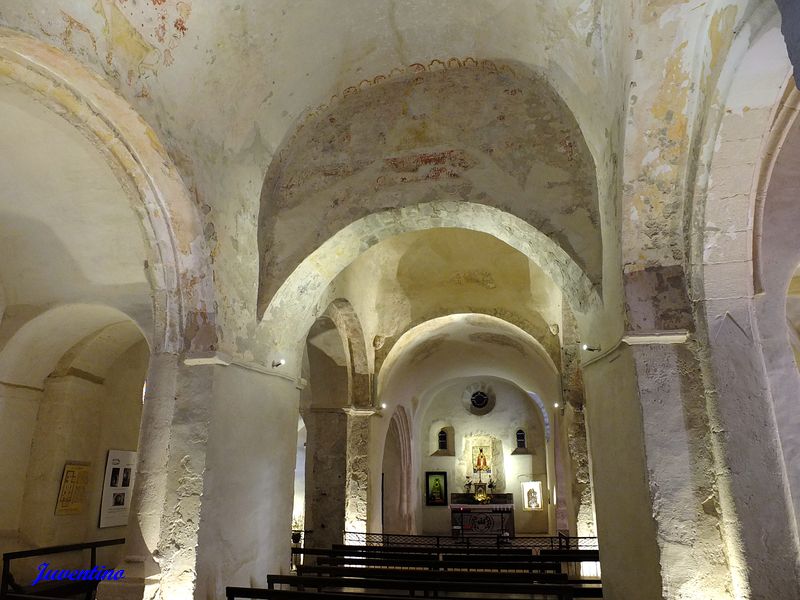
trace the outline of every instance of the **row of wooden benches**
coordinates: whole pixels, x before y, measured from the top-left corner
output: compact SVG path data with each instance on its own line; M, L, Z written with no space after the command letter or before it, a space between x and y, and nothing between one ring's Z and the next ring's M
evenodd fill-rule
M513 595L564 600L579 598L602 598L602 587L599 579L572 579L562 571L562 563L600 560L597 551L543 551L536 556L530 549L385 547L377 546L335 546L329 549L293 549L294 553L310 559L315 563L298 565L296 575L267 575L267 588L227 587L226 592L228 600L244 599L303 600L330 598L345 600L387 600L387 595L407 594L448 598L455 594L461 600L501 600ZM466 597L462 594L481 594Z

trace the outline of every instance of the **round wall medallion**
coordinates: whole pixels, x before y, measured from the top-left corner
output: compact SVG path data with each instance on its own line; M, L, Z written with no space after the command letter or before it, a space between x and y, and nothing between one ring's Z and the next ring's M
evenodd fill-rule
M494 391L488 383L478 382L467 386L462 395L462 404L467 411L474 415L483 415L489 413L494 407L496 399Z
M488 395L484 392L479 390L473 393L470 400L473 407L477 409L483 409L489 404L489 399Z

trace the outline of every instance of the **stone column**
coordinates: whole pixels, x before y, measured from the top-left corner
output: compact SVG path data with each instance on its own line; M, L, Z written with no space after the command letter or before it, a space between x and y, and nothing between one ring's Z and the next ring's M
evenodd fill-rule
M701 302L701 312L707 315L707 332L709 343L703 353L708 385L713 391L707 400L712 407L714 440L726 465L718 476L723 503L723 515L730 547L728 551L737 597L769 598L800 597L800 573L798 569L798 539L789 485L792 476L796 477L797 465L783 463L786 450L782 445L778 433L797 416L782 414L770 393L767 373L782 361L772 362L770 352L759 345L760 334L755 319L757 312L750 298L732 297ZM788 371L780 383L797 381L796 368L794 373ZM782 355L792 360L788 349Z
M346 531L367 532L367 517L369 494L369 470L368 463L370 419L375 412L373 409L346 409L347 415L346 481L345 498L345 513L344 522Z
M585 422L584 406L568 404L566 410L570 415L567 433L569 452L572 463L572 493L575 516L575 535L582 537L596 537L595 515L594 502L590 474L590 465Z
M307 430L306 481L306 502L305 527L307 531L306 543L307 547L329 547L333 544L342 543L342 531L345 524L345 501L346 503L348 416L339 408L324 409L320 408L310 410L303 415Z
M99 599L187 600L223 597L225 585L265 586L267 573L289 569L290 530L299 394L294 377L272 371L262 365L240 363L222 354L209 356L181 359L173 355L156 355L151 358L140 439L137 476L124 565L126 579L100 584Z
M586 433L584 405L585 401L584 383L580 365L579 349L581 342L575 317L566 303L562 312L562 346L561 351L562 373L562 399L565 415L563 419L571 469L571 486L568 505L570 509L569 520L570 531L572 535L596 537L595 516L590 465Z
M659 548L656 542L656 524L653 517L646 461L645 442L634 360L630 348L623 345L605 355L586 362L583 367L586 396L587 423L594 475L594 494L603 578L604 596L607 600L626 600L637 598L662 599Z
M653 515L655 520L660 560L663 598L732 598L730 570L726 550L716 475L716 467L710 431L703 379L700 364L690 344L684 342L689 334L676 332L674 336L628 336L635 365L642 416L645 455Z
M105 600L153 599L188 600L194 597L198 532L208 430L213 371L212 365L189 366L179 363L178 356L171 354L151 355L139 438L137 470L123 564L118 567L125 570L125 578L118 582L103 582L98 588L98 598Z

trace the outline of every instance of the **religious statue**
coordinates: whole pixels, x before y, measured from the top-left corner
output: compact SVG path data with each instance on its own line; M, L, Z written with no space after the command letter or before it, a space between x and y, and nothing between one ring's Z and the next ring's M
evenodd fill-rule
M476 460L475 466L475 470L480 472L488 470L488 464L487 459L484 453L483 448L480 448Z

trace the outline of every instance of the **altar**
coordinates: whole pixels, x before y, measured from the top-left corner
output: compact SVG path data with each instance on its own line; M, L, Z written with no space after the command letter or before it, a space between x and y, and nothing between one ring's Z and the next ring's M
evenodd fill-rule
M514 519L513 494L496 494L491 496L489 502L483 503L477 502L471 494L451 494L450 508L451 512L451 528L453 537L506 535L514 537Z

